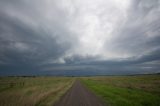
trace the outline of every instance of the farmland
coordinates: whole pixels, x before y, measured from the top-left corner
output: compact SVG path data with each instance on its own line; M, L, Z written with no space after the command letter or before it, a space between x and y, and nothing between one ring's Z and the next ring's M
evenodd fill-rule
M107 104L113 106L159 106L160 102L160 75L140 75L138 76L121 76L95 77L88 77L82 78L82 82L92 91L102 99Z

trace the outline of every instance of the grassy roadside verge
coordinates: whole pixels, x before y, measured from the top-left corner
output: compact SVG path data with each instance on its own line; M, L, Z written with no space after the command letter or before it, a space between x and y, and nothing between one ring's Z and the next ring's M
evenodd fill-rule
M159 92L160 82L160 76L123 76L119 77L90 77L82 78L82 82L91 90L96 94L103 99L105 103L110 105L113 106L160 106L160 96L158 92Z
M51 106L56 101L70 88L74 81L74 78L64 77L3 77L5 78L0 78L0 106Z

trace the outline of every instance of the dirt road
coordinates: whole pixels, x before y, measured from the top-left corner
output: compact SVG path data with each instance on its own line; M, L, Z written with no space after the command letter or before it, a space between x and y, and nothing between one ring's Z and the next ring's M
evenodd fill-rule
M99 98L98 98L91 92L82 84L81 83L81 82L77 80L76 82L75 80L75 82L69 91L53 106L105 106Z

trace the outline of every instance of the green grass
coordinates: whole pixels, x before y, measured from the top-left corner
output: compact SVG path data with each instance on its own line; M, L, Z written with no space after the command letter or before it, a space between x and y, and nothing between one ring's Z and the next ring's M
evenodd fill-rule
M70 88L75 79L74 78L64 77L6 77L2 78L1 76L0 81L0 106L50 106L52 105Z
M101 98L103 99L106 104L113 106L160 106L160 93L159 95L160 89L160 75L148 75L144 76L119 76L101 77L88 77L82 78L82 82L90 89Z
M116 106L160 106L160 75L146 75L142 76L111 76L105 77L107 76L97 77L82 77L80 78L85 85L93 92L103 100L107 105ZM76 78L66 77L0 77L0 106L50 106L54 104L72 85Z

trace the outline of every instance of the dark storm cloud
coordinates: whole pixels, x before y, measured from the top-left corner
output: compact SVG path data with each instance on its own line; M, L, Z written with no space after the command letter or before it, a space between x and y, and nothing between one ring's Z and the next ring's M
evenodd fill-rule
M74 1L70 0L67 1L63 0L36 0L32 1L26 0L0 0L0 75L73 75L93 75L116 74L135 74L160 72L160 0L134 0L121 2L112 0L105 1L93 0L94 2L79 1L77 0ZM117 3L122 3L120 7Z
M1 13L0 18L0 66L1 74L16 74L14 75L21 74L32 74L37 73L33 71L37 71L40 70L40 65L42 64L46 64L52 60L56 60L62 56L63 54L64 56L65 51L70 48L71 45L69 43L65 43L65 45L58 43L57 38L47 33L44 29L40 29L36 31L33 27L27 25L15 18L12 18L3 13Z
M15 22L13 19L9 19L6 17L2 18L2 16L0 21L2 26L1 25L1 30L0 34L1 34L0 38L1 40L0 44L1 50L1 55L2 55L6 56L4 57L10 59L19 63L27 63L32 64L32 62L36 63L37 64L36 62L40 61L44 61L49 58L57 59L58 57L62 56L66 49L69 48L69 44L63 45L57 43L56 38L53 37L49 35L42 29L38 31L35 31L27 26L19 22ZM11 32L10 32L7 30L11 30ZM2 24L5 23L5 25Z

